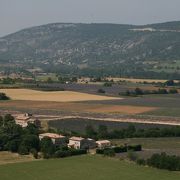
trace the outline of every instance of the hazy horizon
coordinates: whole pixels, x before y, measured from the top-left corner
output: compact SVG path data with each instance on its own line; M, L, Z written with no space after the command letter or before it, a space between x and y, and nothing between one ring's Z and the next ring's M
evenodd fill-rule
M180 21L180 13L179 9L180 5L180 0L132 0L112 0L90 0L92 1L84 0L19 0L14 0L13 2L10 0L0 0L0 38L8 34L30 27L42 25L52 23L103 23L126 24L141 25L159 23L167 22L172 21Z

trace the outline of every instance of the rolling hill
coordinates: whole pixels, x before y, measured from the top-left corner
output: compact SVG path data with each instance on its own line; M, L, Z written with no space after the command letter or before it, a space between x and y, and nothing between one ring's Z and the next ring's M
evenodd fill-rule
M121 76L150 77L158 77L167 78L171 77L179 78L180 60L180 21L175 22L171 22L141 26L113 24L85 24L63 23L55 23L24 29L18 32L0 38L0 63L13 64L24 67L40 67L48 72L57 72L88 75L117 75Z

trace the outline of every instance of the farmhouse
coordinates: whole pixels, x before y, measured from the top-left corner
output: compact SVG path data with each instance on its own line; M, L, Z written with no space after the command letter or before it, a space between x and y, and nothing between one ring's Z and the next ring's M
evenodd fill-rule
M108 147L112 146L111 145L111 142L108 140L99 140L101 141L96 141L96 145L97 143L98 148L102 149Z
M81 149L84 143L85 143L85 139L81 137L71 137L69 140L69 142L68 147L77 149Z
M42 126L41 125L41 122L35 117L31 114L25 113L26 114L21 114L16 116L15 119L16 124L17 124L23 127L27 127L29 123L34 124L38 127Z
M96 143L95 140L91 139L87 139L80 137L71 137L69 140L69 142L68 147L78 149L91 149L96 147Z
M52 133L42 133L44 134L39 134L39 139L41 140L46 137L48 137L52 140L53 144L57 146L61 146L66 145L66 137L58 134Z

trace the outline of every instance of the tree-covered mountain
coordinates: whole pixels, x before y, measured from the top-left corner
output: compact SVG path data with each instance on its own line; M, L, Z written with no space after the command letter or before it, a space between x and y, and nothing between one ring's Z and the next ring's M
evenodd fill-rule
M36 67L40 67L47 71L53 71L57 72L62 71L81 74L89 74L98 73L112 75L133 76L132 72L141 77L143 73L151 76L152 72L159 73L170 74L175 74L178 79L178 77L180 66L180 21L176 22L171 22L158 24L154 24L142 26L111 24L85 24L63 23L57 23L44 25L36 27L28 28L1 38L0 39L0 62L18 64ZM175 65L171 67L173 63Z

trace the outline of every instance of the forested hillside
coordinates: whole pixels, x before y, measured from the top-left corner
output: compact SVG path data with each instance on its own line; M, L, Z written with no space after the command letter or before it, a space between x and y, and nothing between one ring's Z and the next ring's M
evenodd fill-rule
M163 78L167 78L172 77L179 78L180 60L180 22L168 22L170 23L155 24L143 26L124 25L112 24L72 24L58 23L39 26L26 29L20 31L9 35L5 37L0 38L0 63L8 63L21 64L22 66L33 67L40 67L49 72L65 72L65 73L93 75L93 74L106 75L131 76L140 77L146 76L147 77L159 76Z

